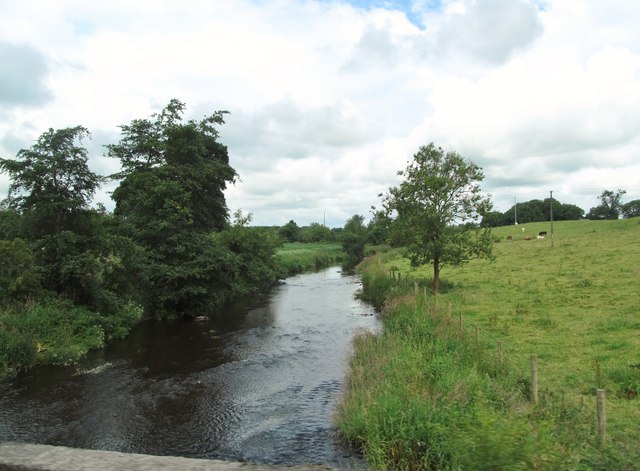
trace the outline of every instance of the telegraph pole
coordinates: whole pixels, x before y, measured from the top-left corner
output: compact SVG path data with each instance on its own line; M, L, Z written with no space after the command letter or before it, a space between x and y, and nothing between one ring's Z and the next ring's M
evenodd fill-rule
M514 225L518 225L517 218L517 205L516 198L514 195Z
M550 191L550 213L551 233L551 245L553 248L554 244L554 239L553 220L553 191Z

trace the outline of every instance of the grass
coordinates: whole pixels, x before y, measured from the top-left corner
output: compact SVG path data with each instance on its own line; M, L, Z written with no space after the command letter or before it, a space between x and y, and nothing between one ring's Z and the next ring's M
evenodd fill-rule
M285 271L285 276L290 276L300 273L325 268L332 265L341 263L344 255L340 243L321 242L315 243L297 243L286 243L278 250L277 254Z
M414 283L429 287L432 267L412 268L399 250L375 257L363 267L364 296L379 301L386 297L384 333L379 337L357 342L349 385L338 421L346 438L360 444L374 467L382 469L484 469L640 469L640 454L640 302L640 218L616 221L566 221L554 223L554 238L535 239L539 231L551 232L549 222L494 229L496 261L477 260L459 268L443 267L443 293L436 298L412 295ZM607 445L600 450L595 435L595 388L607 390ZM528 404L529 359L533 353L538 357L540 403L535 407ZM466 331L460 340L443 327L442 313L435 322L431 313L450 309L454 327L461 315ZM377 408L396 401L407 406L385 411L402 421L381 431ZM412 416L412 404L417 401L425 411L426 403L438 403L428 417ZM466 359L469 339L475 339L477 327L480 336L472 361ZM432 351L437 336L448 339L446 354ZM504 364L496 366L498 341L504 350ZM358 368L367 368L371 377L360 382ZM359 415L362 427L354 430L351 417ZM440 461L424 461L429 453L443 457ZM398 329L395 317L407 318L406 324ZM389 271L398 273L402 281L390 280ZM416 453L417 442L427 444ZM428 423L436 431L424 432ZM471 459L464 450L475 450ZM523 240L524 235L533 235L533 240ZM454 402L464 410L457 409L448 403ZM371 366L380 363L382 372ZM366 342L377 344L367 349ZM436 377L441 370L445 379Z
M73 363L86 354L89 350L103 347L108 339L124 337L143 314L141 308L133 305L125 305L118 316L103 316L66 301L55 298L51 298L29 303L25 305L7 305L0 308L0 379L37 365L63 365Z

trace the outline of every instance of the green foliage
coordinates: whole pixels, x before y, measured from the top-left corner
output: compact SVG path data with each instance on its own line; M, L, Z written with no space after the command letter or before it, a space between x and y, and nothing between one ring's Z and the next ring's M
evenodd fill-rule
M617 191L605 190L598 197L600 203L598 206L591 208L586 217L593 220L614 219L618 219L623 211L622 197L627 191L619 189Z
M390 229L392 222L391 218L387 215L385 211L378 210L373 212L373 216L367 226L367 243L375 245L381 245L388 242Z
M277 261L276 250L280 243L276 234L268 228L258 227L247 227L252 218L250 214L243 219L239 210L235 216L235 223L215 236L221 241L234 257L234 268L235 278L232 282L233 290L228 297L249 294L267 288L277 282L284 274Z
M278 232L280 236L286 241L291 243L295 242L299 242L301 239L301 230L297 224L291 219L289 222L280 228Z
M568 220L576 220L581 219L584 215L584 210L575 205L569 204L563 204L555 199L547 198L543 200L534 199L526 202L518 203L503 213L496 211L492 211L485 214L482 219L481 227L496 227L515 224L516 216L518 224L547 221L551 220L551 209L553 212L553 218L555 221Z
M4 302L8 299L16 300L19 299L25 299L34 295L40 290L40 277L34 262L34 258L26 243L21 239L15 239L11 241L7 240L0 240L0 259L3 263L0 267L0 297Z
M22 306L17 305L0 310L0 376L17 370L26 369L37 364L67 364L75 361L92 349L104 346L105 334L100 324L100 318L97 314L68 302L53 298Z
M57 233L63 230L81 231L83 227L83 215L101 180L98 176L89 170L87 162L87 152L85 148L76 144L89 136L89 132L80 126L58 130L51 129L42 135L31 149L23 149L18 152L17 160L0 159L0 169L8 173L11 179L8 200L9 206L22 214L24 219L23 226L31 238Z
M172 99L161 113L152 115L151 119L134 120L130 125L121 126L122 136L118 144L107 146L110 156L120 159L123 171L116 176L124 178L112 195L116 205L114 214L121 223L122 233L140 245L133 268L136 272L136 292L143 296L143 302L149 314L162 316L176 314L193 315L199 311L227 299L229 293L234 291L233 281L241 267L233 253L229 253L224 241L216 241L209 236L212 231L220 231L228 226L228 212L223 192L228 182L234 181L237 173L229 166L227 148L217 141L218 132L214 126L222 124L224 112L219 111L199 121L181 122L184 104Z
M636 217L640 217L640 199L636 200L633 200L623 205L622 206L622 214L625 219Z
M301 229L301 242L309 243L324 242L331 242L335 241L335 237L331 230L327 227L318 223L312 223L308 226L306 226Z
M0 378L9 373L29 368L34 364L36 356L36 348L35 341L28 335L24 336L18 335L13 331L9 331L4 325L0 324L0 353Z
M291 243L285 244L277 250L277 258L284 277L328 267L342 262L344 256L340 244L321 242L319 243Z
M456 223L474 222L483 214L490 209L490 201L482 195L479 183L484 177L480 168L453 151L446 152L432 143L427 146L422 146L404 171L398 173L406 179L397 187L390 188L383 201L384 206L388 214L395 213L396 217L393 225L394 231L400 234L399 239L405 242L413 265L418 266L433 262L434 273L433 280L434 291L439 291L440 269L442 265L461 265L474 258L491 256L492 238L487 230L479 231L472 230L468 225L452 226Z
M14 209L8 209L4 208L10 203L7 199L0 201L0 240L10 240L23 237L22 224L22 218L19 212Z
M364 258L366 241L367 241L367 229L364 223L364 217L360 215L353 215L346 223L339 237L343 250L346 255L343 265L347 268L352 268Z

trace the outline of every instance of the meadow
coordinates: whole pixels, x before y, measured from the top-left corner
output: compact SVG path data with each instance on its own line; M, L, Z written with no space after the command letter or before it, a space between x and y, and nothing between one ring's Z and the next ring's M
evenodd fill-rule
M385 328L379 336L364 335L357 340L344 400L338 415L338 424L345 438L359 445L372 466L378 469L640 469L640 272L640 218L611 221L555 221L552 238L550 222L495 228L494 260L475 260L461 267L443 267L442 292L436 297L430 290L432 266L414 268L398 249L369 259L361 266L364 288L363 297L382 306ZM595 389L606 390L607 429L604 444L597 433ZM531 400L530 355L537 357L539 399L536 405ZM536 237L543 230L549 234L543 240Z

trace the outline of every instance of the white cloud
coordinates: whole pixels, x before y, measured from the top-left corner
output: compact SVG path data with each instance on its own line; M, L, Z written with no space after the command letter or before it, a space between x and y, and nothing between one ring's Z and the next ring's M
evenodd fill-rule
M27 52L21 65L0 76L0 88L5 95L11 82L22 86L13 105L0 111L0 154L6 158L32 143L44 130L81 124L93 132L91 168L104 173L113 172L115 162L101 157L104 145L117 139L117 126L158 111L173 97L186 102L188 116L198 118L222 108L231 112L220 132L242 181L227 191L229 206L253 212L256 224L283 224L292 218L304 225L325 218L330 225L342 225L354 212L368 216L369 206L378 204L377 194L397 182L396 171L403 167L420 145L431 142L454 149L483 166L486 177L485 185L502 211L518 200L546 197L551 189L560 200L589 209L603 188L627 188L627 200L640 198L640 184L637 179L640 131L640 7L626 1L568 0L445 0L438 9L424 7L431 2L412 2L411 18L422 18L422 30L389 2L377 2L374 8L358 8L344 1L299 0L210 2L204 0L83 2L78 0L1 2L0 44L19 44ZM6 193L7 176L0 176L0 193Z

